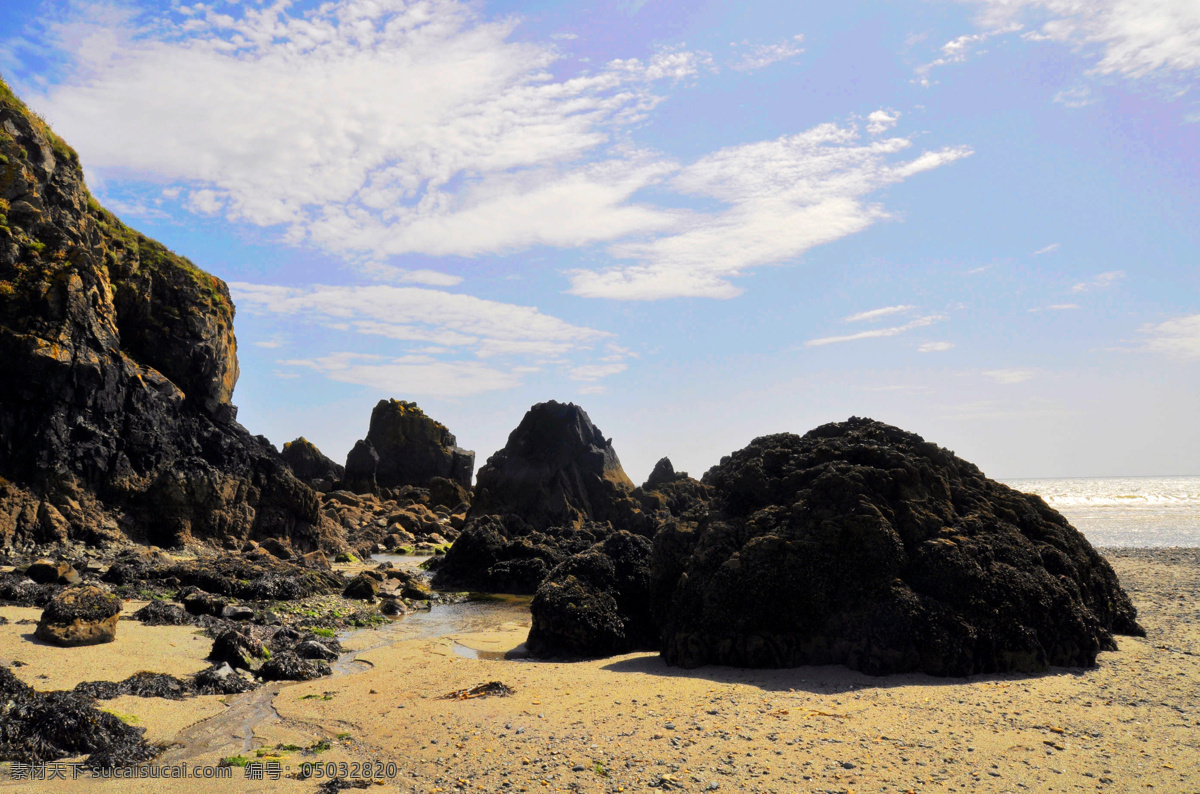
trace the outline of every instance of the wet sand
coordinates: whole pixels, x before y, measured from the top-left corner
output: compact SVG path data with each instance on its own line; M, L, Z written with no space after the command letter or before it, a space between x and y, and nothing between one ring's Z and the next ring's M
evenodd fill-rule
M528 614L512 604L479 605L455 635L438 636L437 614L408 617L387 630L359 632L346 643L357 655L340 659L336 677L278 686L241 696L146 702L144 710L128 696L102 706L137 718L153 739L183 741L158 762L216 763L220 758L284 745L330 747L318 753L284 749L266 757L295 774L305 762L333 763L394 762L396 775L375 791L574 791L607 792L658 790L795 792L904 791L1200 791L1200 550L1105 550L1139 610L1147 638L1118 637L1119 651L1102 653L1095 669L1054 669L1048 675L937 679L922 675L872 677L831 666L768 671L711 667L687 672L667 667L653 654L632 654L601 660L561 663L493 658L520 645L528 629ZM25 637L33 627L0 626L0 661L19 658L28 663L16 673L42 690L100 677L116 681L141 668L183 675L203 666L191 652L193 628L149 628L123 620L115 644L92 649L98 666L82 676L65 649L35 649ZM321 780L250 781L236 768L232 780L170 781L171 791L314 791ZM83 781L37 784L37 790L159 790L163 781ZM495 679L515 689L511 696L445 701L438 696ZM104 661L126 639L143 657ZM19 785L0 772L0 785ZM163 641L143 641L142 631Z

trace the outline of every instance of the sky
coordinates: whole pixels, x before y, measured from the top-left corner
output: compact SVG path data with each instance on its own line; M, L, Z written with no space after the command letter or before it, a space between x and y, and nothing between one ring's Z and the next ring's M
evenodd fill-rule
M1200 5L1193 0L927 0L821 3L776 2L359 0L201 3L6 0L0 8L0 75L80 153L90 190L122 219L231 284L242 374L234 396L241 423L279 445L302 434L339 461L366 432L371 408L381 398L413 399L485 462L532 404L550 399L582 404L639 483L662 455L696 476L757 436L869 415L952 449L996 478L1200 474Z

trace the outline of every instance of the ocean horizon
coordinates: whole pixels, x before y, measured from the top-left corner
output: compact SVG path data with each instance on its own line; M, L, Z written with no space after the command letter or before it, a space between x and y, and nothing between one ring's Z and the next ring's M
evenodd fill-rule
M1007 485L1023 492L1037 494L1081 531L1094 547L1200 547L1200 475L1182 476L1130 477L1033 478L1001 480Z

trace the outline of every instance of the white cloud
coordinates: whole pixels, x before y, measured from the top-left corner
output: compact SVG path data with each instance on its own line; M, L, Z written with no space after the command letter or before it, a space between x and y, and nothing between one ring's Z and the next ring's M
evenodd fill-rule
M610 251L615 257L636 262L600 271L572 271L572 293L580 296L643 300L682 296L724 298L736 296L740 291L727 280L753 267L783 264L813 247L860 231L888 215L882 207L862 201L866 194L970 155L970 148L957 147L925 152L909 161L892 162L888 160L912 145L907 138L890 138L862 144L857 129L824 124L803 133L719 150L680 170L667 184L681 194L719 200L728 208L710 213L693 213L681 221L678 233L612 245Z
M915 306L909 305L896 305L857 313L843 318L843 322L849 322L872 321L891 315L899 313L905 313L915 308Z
M1056 304L1040 307L1032 308L1027 311L1030 313L1034 313L1046 311L1061 311L1076 310L1080 308L1079 305L1072 303L1067 303L1065 304Z
M412 344L405 355L386 357L348 352L278 362L286 366L307 367L341 382L364 384L391 391L394 384L406 383L405 392L439 395L467 395L516 386L522 374L539 371L544 363L563 364L573 379L594 380L625 370L623 348L605 344L612 334L574 325L531 308L426 288L389 286L320 286L297 288L236 282L229 285L240 310L270 316L278 322L296 322ZM604 354L596 357L601 363L586 363L594 347L604 344ZM504 366L486 363L495 357L505 359ZM463 355L473 355L476 360L462 360Z
M1093 72L1100 74L1116 74L1137 79L1154 73L1189 73L1200 69L1200 4L1192 0L961 0L981 7L980 25L987 34L1010 31L1025 25L1036 25L1037 29L1024 34L1027 39L1061 42L1094 54Z
M927 87L934 84L929 75L934 68L965 62L974 49L976 45L996 36L1018 31L1023 27L1019 24L1008 24L995 27L976 34L965 34L945 43L941 49L941 56L930 62L919 66L915 70L920 84Z
M278 341L257 341L252 344L257 347L268 349L276 349L282 346L282 343Z
M1028 369L1002 369L996 370L984 371L982 374L989 379L998 384L1016 384L1028 381L1035 377L1036 373Z
M879 338L895 336L916 328L925 327L947 319L946 315L928 315L916 319L903 325L864 331L849 335L825 337L805 341L805 347L813 347L872 338Z
M947 351L955 347L954 343L941 341L939 342L932 342L924 343L918 346L917 350L922 353L935 352L942 352Z
M759 70L775 63L788 59L805 52L798 44L804 40L804 35L797 35L774 44L762 44L751 47L749 52L743 53L741 59L730 65L733 70L747 72Z
M882 109L871 112L867 117L868 122L867 127L867 131L873 135L880 134L894 127L898 121L901 114L897 111L887 111Z
M1054 252L1060 248L1060 243L1052 243L1033 252L1034 257Z
M419 396L459 397L515 388L521 381L511 370L490 367L480 362L446 362L413 357L390 359L378 356L350 353L341 353L318 358L280 361L281 365L310 368L335 381L366 386L385 392Z
M1088 291L1105 289L1124 278L1126 274L1124 271L1110 271L1099 274L1091 280L1075 284L1072 288L1073 292L1079 293Z
M281 2L260 8L244 7L236 18L198 5L182 25L177 17L81 16L49 26L44 40L68 60L64 81L41 91L31 86L32 100L99 173L181 187L182 208L264 226L281 226L288 243L312 242L336 253L376 258L412 252L469 255L539 244L573 246L666 228L677 214L629 202L634 192L663 178L675 168L629 149L614 133L640 121L659 102L653 84L692 76L712 60L705 54L663 47L646 60L621 59L583 75L553 80L546 71L559 56L556 46L510 41L514 20L484 21L473 6L454 0L339 0L302 15Z
M1144 347L1151 351L1182 359L1200 359L1200 313L1172 319L1158 324L1148 324L1142 328L1140 332L1149 335Z
M1069 108L1075 109L1094 104L1097 100L1089 86L1077 86L1072 88L1059 91L1054 97L1053 101Z
M394 282L422 284L426 286L445 287L455 286L463 282L463 278L458 276L428 269L407 270L379 263L367 263L364 267L365 271L381 280Z

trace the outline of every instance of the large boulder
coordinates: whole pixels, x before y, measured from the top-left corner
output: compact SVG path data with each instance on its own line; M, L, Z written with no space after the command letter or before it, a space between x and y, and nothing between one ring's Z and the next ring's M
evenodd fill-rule
M1050 666L1092 666L1099 651L1115 648L1113 633L1142 635L1135 610L1112 569L1079 532L1040 499L987 479L977 467L913 434L867 419L821 426L802 437L790 434L764 436L723 460L703 477L717 495L707 515L664 528L655 538L651 588L662 633L661 650L667 663L688 668L708 664L760 667L839 663L873 675L917 671L939 676L1041 671Z
M293 473L298 479L316 490L327 491L344 478L346 469L326 456L313 444L302 436L293 441L284 443L281 456Z
M238 425L231 395L238 376L233 306L227 284L124 224L90 196L77 155L0 82L0 280L0 546L72 540L91 542L127 537L161 546L273 536L289 538L294 546L307 551L330 542L335 530L322 515L316 494L293 476L268 440Z
M447 478L466 488L470 487L474 464L474 452L458 447L455 437L445 426L429 417L413 402L394 400L380 400L372 412L367 437L358 442L348 458L345 473L346 487L358 493L368 493L381 489L409 486L428 487L433 478Z
M532 656L605 656L637 650L655 650L658 639L650 605L650 566L652 543L646 538L620 530L583 553L572 556L554 568L540 585L531 604L532 624L526 645Z
M122 602L120 598L95 586L90 585L65 589L53 598L45 608L34 634L43 641L62 646L80 646L106 643L114 641Z

